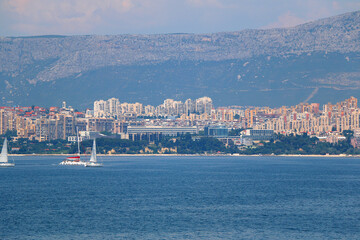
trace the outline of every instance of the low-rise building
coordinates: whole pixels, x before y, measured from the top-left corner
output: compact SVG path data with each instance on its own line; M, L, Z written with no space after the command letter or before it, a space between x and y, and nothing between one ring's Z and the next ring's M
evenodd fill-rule
M226 126L220 125L216 126L205 126L204 129L204 134L205 136L214 137L224 137L228 136L229 132L229 130Z
M247 129L249 130L245 130L242 135L243 139L250 139L253 141L268 141L275 138L274 130L263 130Z

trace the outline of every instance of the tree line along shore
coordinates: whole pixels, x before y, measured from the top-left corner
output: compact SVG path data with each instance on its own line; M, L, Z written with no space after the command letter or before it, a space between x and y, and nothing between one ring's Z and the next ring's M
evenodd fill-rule
M131 141L133 140L114 138L101 138L97 139L97 148L99 154L110 155L177 155L273 155L319 155L327 156L332 155L347 156L360 155L360 148L354 148L351 142L353 135L352 131L344 131L345 140L334 143L330 143L322 141L316 137L311 137L306 134L300 135L285 135L277 134L269 141L261 141L254 145L250 146L237 146L231 143L224 143L216 138L200 136L196 136L188 134L182 135L175 137L164 137L161 139L153 141L139 140ZM77 153L77 145L61 139L44 142L39 142L35 140L23 139L11 140L11 132L1 136L9 138L9 153L21 155L24 154L52 154L56 155L73 154ZM82 154L90 154L92 144L92 140L85 140L80 145Z

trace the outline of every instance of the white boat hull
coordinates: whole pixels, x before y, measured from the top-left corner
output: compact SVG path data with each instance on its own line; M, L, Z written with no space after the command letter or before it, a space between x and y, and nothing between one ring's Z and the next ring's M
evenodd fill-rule
M85 167L101 167L104 165L102 163L92 162L87 162L85 165Z
M79 166L83 166L87 163L86 162L80 161L73 161L65 160L61 162L60 161L59 165L64 165Z
M5 162L7 163L0 163L0 167L14 167L15 165L15 163L11 163Z

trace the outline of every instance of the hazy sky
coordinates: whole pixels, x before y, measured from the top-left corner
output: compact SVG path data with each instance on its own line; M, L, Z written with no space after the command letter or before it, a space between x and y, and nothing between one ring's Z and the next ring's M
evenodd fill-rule
M360 10L360 0L227 0L0 0L0 36L14 36L60 34L70 35L89 34L155 33L204 33L226 31L234 31L252 28L264 28L294 26L308 21L353 11Z

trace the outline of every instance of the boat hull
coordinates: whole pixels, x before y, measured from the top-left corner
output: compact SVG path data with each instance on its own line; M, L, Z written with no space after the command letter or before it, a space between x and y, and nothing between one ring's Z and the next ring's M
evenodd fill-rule
M78 166L84 166L86 163L82 161L73 161L65 160L61 162L60 161L59 165L63 165Z
M85 167L101 167L104 165L101 163L87 162L85 165Z
M0 163L0 167L13 167L16 165L13 163Z

